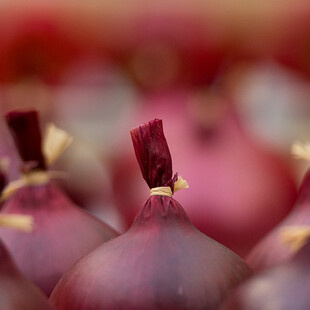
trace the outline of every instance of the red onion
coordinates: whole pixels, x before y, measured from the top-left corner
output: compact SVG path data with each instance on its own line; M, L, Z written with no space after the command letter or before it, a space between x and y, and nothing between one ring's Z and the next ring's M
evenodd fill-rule
M257 271L260 271L288 260L294 255L294 251L292 251L283 243L283 234L286 228L289 228L295 226L310 226L310 169L305 176L299 191L298 197L294 209L287 217L253 248L247 258L248 263Z
M58 310L129 309L216 309L219 303L233 287L245 280L251 273L250 269L237 255L201 233L192 225L180 204L172 198L172 192L184 187L187 183L181 178L176 175L172 178L172 161L166 140L163 133L162 121L155 120L137 127L131 131L132 138L137 158L144 178L151 190L151 196L141 208L131 228L123 235L101 246L80 260L60 281L53 292L50 299Z
M307 13L302 16L300 16L298 20L292 20L287 23L289 25L287 30L279 36L278 40L276 40L277 44L273 48L274 57L282 64L287 67L294 70L300 75L309 79L310 75L309 41L310 37L309 26L309 10L307 10Z
M1 309L10 310L22 309L25 310L42 310L53 309L48 305L48 301L41 291L37 288L18 271L15 265L11 259L7 251L4 246L0 244L0 291Z
M143 109L138 119L152 115L158 115L167 118L170 122L169 126L174 127L169 133L169 137L175 142L172 148L177 166L183 167L184 173L192 187L191 193L180 193L180 202L184 207L194 225L201 231L234 251L240 255L245 256L256 243L288 214L294 203L296 196L296 188L290 169L283 159L248 135L243 129L237 114L232 105L222 103L223 107L217 119L212 121L211 126L206 127L201 121L197 122L197 117L190 117L193 107L190 96L183 93L179 96L153 97ZM126 218L128 226L132 223L138 204L138 199L146 190L140 182L138 172L134 165L134 158L127 153L119 151L119 160L115 163L114 178L115 201ZM211 98L200 98L205 109L197 113L204 118L210 115ZM200 190L203 183L204 189Z
M262 273L254 277L239 287L228 299L220 309L223 310L296 310L306 310L310 309L309 289L310 287L310 267L309 263L310 257L310 241L306 246L300 250L292 260Z
M59 26L55 20L41 16L24 14L23 18L19 18L17 23L7 22L7 27L0 34L2 43L0 49L0 81L7 83L14 83L29 79L39 80L50 83L54 83L58 81L65 68L70 64L76 55L77 49L75 44L67 33L65 28Z
M36 287L20 273L7 250L4 245L0 241L0 297L1 309L10 310L15 310L19 309L28 310L45 310L52 309L47 300L40 290ZM4 227L8 227L25 230L26 231L31 231L32 222L32 218L28 216L12 215L14 216L6 216L0 215L0 226Z
M20 155L23 161L23 172L24 176L22 180L24 186L18 189L14 195L4 205L2 213L11 213L28 214L34 217L36 225L32 235L14 231L1 231L0 235L9 248L22 272L45 292L48 296L65 271L71 267L80 257L86 254L100 244L116 236L116 232L107 225L91 216L76 206L54 185L49 182L53 172L47 172L47 161L51 162L52 154L47 155L47 149L43 155L41 144L41 133L39 127L37 111L16 111L7 114L6 118ZM9 192L6 188L4 195ZM53 142L57 144L57 139Z
M112 52L116 58L125 68L140 87L149 90L157 90L173 88L177 85L186 85L193 84L196 86L209 84L214 78L223 65L223 58L228 49L222 41L221 34L213 28L207 29L206 25L198 21L191 16L185 17L177 13L172 15L165 15L156 13L152 14L148 14L141 16L136 16L127 26L122 38L120 38Z

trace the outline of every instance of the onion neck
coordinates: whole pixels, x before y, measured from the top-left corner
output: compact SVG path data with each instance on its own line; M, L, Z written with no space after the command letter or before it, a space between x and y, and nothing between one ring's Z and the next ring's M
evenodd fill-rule
M165 227L170 224L189 229L194 229L194 227L190 221L186 213L180 204L174 199L170 197L164 196L151 196L146 202L140 209L130 229L131 231L136 229L147 228L151 226L158 226Z

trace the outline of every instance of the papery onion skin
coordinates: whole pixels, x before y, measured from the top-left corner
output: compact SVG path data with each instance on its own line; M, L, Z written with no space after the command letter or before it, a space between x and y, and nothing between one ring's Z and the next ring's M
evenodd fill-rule
M33 232L29 234L13 230L3 229L0 230L0 235L13 255L21 271L48 295L49 295L65 271L67 271L78 259L88 253L102 243L109 240L117 235L116 232L104 223L91 216L76 206L54 185L50 184L44 186L30 187L26 187L19 190L12 199L5 204L1 214L25 214L34 216L35 226Z
M36 287L20 273L11 258L8 252L0 241L0 298L1 310L53 310L52 306L48 305L47 299L40 290Z
M276 310L306 310L310 309L310 301L309 297L310 285L310 270L309 266L310 254L310 243L308 243L292 260L270 269L254 277L235 290L219 310Z
M295 226L310 226L310 169L304 178L298 194L298 198L292 212L276 227L252 249L246 260L253 269L258 272L289 260L294 256L295 252L284 243L281 236L284 227Z
M59 310L68 310L135 309L166 310L170 309L183 310L189 309L194 310L215 310L231 289L239 284L252 274L250 268L237 255L200 232L193 226L180 204L171 197L163 196L151 196L141 208L132 226L125 234L110 241L99 247L83 258L59 281L50 298L50 302ZM164 137L161 133L162 129L161 121L156 120L143 125L132 131L134 145L138 160L144 177L150 187L167 185L173 187L171 157Z
M1 213L6 214L14 213L32 215L35 223L35 227L32 233L28 234L22 232L5 229L0 229L0 235L15 259L20 270L42 290L48 297L63 274L80 258L104 242L118 235L114 230L104 223L93 217L75 205L52 183L45 184L20 188L10 199L5 202ZM21 155L24 161L23 170L27 173L34 171L45 172L45 159L39 146L41 142L41 138L39 130L37 112L31 110L8 113L7 118ZM33 134L33 139L27 139L27 135ZM33 146L32 152L27 149Z

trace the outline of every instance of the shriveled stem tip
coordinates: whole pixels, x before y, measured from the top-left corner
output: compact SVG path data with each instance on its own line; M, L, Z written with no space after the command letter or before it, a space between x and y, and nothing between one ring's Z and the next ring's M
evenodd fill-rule
M164 134L162 120L156 119L141 125L131 130L131 136L135 152L142 174L149 187L151 188L163 186L171 180L172 176L172 162L170 152Z
M35 110L16 110L8 113L5 117L9 128L19 153L21 158L25 164L27 164L36 169L46 169L45 160L42 151L42 138L40 129L38 112Z

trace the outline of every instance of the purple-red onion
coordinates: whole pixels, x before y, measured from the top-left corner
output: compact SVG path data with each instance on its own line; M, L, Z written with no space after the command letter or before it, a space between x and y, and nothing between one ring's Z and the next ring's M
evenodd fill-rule
M182 180L177 174L173 178L171 157L163 132L162 121L155 120L137 127L131 131L132 138L137 158L144 178L153 194L140 209L131 228L123 235L102 245L80 260L60 281L53 292L50 298L51 303L56 306L58 310L74 310L125 309L129 310L178 309L202 309L215 310L231 289L239 284L251 275L251 271L241 258L223 246L198 231L192 224L180 204L169 195L177 188ZM163 195L163 190L171 193Z
M294 226L310 226L310 169L304 178L300 188L297 201L293 210L287 217L253 248L246 260L255 271L260 271L288 260L296 253L284 244L283 239L283 233L284 229Z
M4 310L17 310L21 309L26 310L52 310L52 307L48 305L47 297L33 284L21 274L3 243L0 240L0 307ZM12 229L18 229L29 233L33 227L33 218L28 216L18 215L0 215L0 226Z
M15 213L33 215L36 224L32 234L27 234L18 231L6 230L0 230L0 236L8 247L21 271L48 295L49 295L60 278L78 259L92 250L100 244L116 236L116 232L104 223L88 214L74 204L54 185L47 179L41 183L33 184L26 184L15 192L12 197L5 202L1 213L6 214ZM15 111L7 114L6 119L23 162L23 178L28 178L36 174L44 178L49 177L46 157L42 150L41 135L37 111Z
M292 260L270 269L254 277L242 285L231 295L220 309L223 310L306 310L310 309L310 300L309 296L310 286L310 241L296 254Z
M20 273L17 268L4 245L0 241L0 305L1 309L6 310L50 310L55 309L48 305L47 299L44 295L40 290Z

